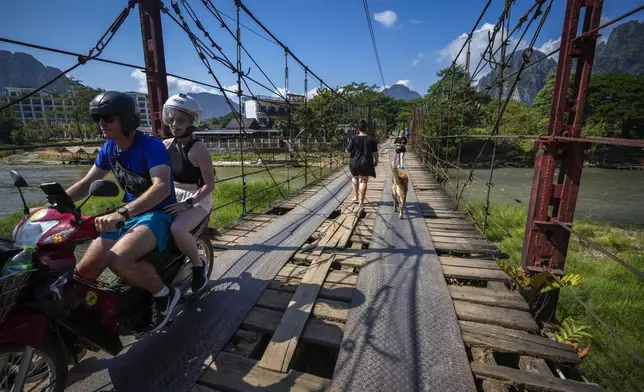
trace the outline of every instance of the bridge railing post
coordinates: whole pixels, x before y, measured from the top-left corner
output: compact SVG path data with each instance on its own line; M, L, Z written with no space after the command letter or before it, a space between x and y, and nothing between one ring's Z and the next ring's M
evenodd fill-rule
M163 136L162 111L163 106L168 97L168 91L163 40L161 16L161 3L156 0L138 0L144 58L146 70L146 75L148 94L148 101L150 109L150 115L153 135L159 137Z
M603 0L582 1L568 0L566 10L548 129L548 134L535 143L536 152L533 181L529 205L522 253L521 266L529 272L537 272L545 268L563 271L569 242L570 233L558 224L572 225L582 171L584 156L584 147L580 143L556 141L553 137L559 136L580 137L596 42L598 37L595 31L600 23ZM559 293L554 291L541 301L541 313L537 316L544 321L554 317ZM573 63L576 58L576 67L571 98L569 98L569 84ZM582 32L577 36L583 7L585 9ZM559 163L558 177L554 176Z

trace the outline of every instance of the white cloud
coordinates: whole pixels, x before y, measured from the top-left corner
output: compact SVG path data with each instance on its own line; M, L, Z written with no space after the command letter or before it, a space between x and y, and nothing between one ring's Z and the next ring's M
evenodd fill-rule
M406 87L411 89L412 87L410 80L406 79L404 80L399 80L395 83L393 84L398 84L406 86Z
M180 93L197 93L206 92L208 93L222 95L222 92L217 89L205 87L196 83L171 76L167 76L167 80L169 95L172 95ZM147 88L147 83L146 74L139 70L134 70L131 74L132 79L133 78L140 83L139 84L137 91L144 93L148 93ZM237 92L237 83L229 86L223 86L227 89ZM237 96L231 93L226 93L231 100L237 102Z
M286 94L290 92L285 88L279 87L276 91L272 93L272 96L277 97L286 97Z
M310 90L309 90L306 95L307 95L307 99L311 99L317 95L318 93L318 88L314 88Z
M411 24L422 24L423 22L421 20L413 19L413 17L410 21Z
M412 66L417 66L421 61L421 60L424 56L425 55L421 52L419 52L416 57L412 62Z
M378 13L374 13L374 19L378 22L389 28L390 27L394 26L394 25L398 18L396 13L390 10L386 10Z
M472 68L469 72L474 72L483 52L487 49L489 38L488 34L493 34L495 24L484 23L482 27L474 31L470 45L470 57ZM467 33L463 33L443 48L438 51L436 61L440 63L448 63L454 60L466 41L467 37ZM467 48L464 48L456 61L459 65L465 65L467 54ZM497 51L501 43L501 32L499 31L495 37L495 41L492 48L493 53ZM518 41L511 38L508 42L508 51L513 50ZM491 69L486 64L482 69L478 75L479 76L485 75ZM524 39L518 46L518 51L528 46ZM495 57L498 61L500 50ZM488 51L487 57L490 56Z
M536 49L542 52L542 53L547 54L560 47L561 41L561 37L558 38L549 40L541 45L541 46ZM551 58L556 58L556 54L552 54Z

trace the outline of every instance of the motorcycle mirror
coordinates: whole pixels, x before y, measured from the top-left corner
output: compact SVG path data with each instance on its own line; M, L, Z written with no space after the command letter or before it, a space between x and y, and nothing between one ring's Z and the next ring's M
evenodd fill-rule
M95 180L90 186L90 190L89 192L91 196L102 197L111 197L118 196L119 192L119 188L114 182L107 180Z
M13 181L13 185L18 188L27 186L27 183L25 179L17 172L13 170L10 170L10 174Z

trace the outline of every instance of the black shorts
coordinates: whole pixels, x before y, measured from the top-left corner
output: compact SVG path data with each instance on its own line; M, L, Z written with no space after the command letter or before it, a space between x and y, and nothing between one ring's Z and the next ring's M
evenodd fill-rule
M397 153L406 153L406 147L404 146L400 146L402 147L397 147L395 151Z

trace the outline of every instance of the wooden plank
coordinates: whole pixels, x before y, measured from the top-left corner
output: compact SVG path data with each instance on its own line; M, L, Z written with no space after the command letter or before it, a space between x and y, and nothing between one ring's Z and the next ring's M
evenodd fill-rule
M312 312L313 316L320 319L338 321L345 321L348 316L349 303L344 301L331 300L323 298L317 298ZM291 299L293 297L292 293L268 289L265 291L256 304L258 306L277 311L283 311L287 309Z
M303 392L327 390L330 386L330 380L292 370L287 373L282 373L264 369L258 366L257 361L227 353L220 353L208 367L199 380L199 384L228 391L253 392L260 390L279 392Z
M445 256L440 256L439 259L442 265L461 267L476 268L490 269L497 270L501 270L493 259L481 258L464 258Z
M334 300L350 302L352 298L355 287L351 285L336 283L325 282L320 290L319 297L322 298ZM300 281L296 279L289 280L288 282L282 282L276 279L269 284L269 289L287 292L295 292L295 291L299 285Z
M306 322L309 318L321 286L335 257L330 256L323 260L313 263L307 269L299 287L294 294L280 322L259 363L261 367L277 371L286 372L293 356Z
M520 356L518 365L521 370L532 373L539 374L545 376L553 376L552 372L547 364L544 360L540 358L536 358L525 356Z
M473 227L474 226L473 222L468 219L440 219L429 218L425 219L426 223L430 223L434 225L460 225L464 226Z
M518 292L495 292L486 288L473 287L469 286L463 286L449 285L448 287L451 296L454 300L458 300L492 306L502 307L528 311L529 307L524 298Z
M310 318L306 323L301 338L305 341L325 346L337 348L341 343L344 327L343 323L325 320L321 320L314 318ZM282 316L281 312L255 307L248 314L242 323L244 328L254 331L271 333L275 331L279 324Z
M485 239L473 237L468 237L464 238L440 236L435 234L431 234L432 241L435 243L445 243L456 244L466 246L471 246L472 248L481 247L490 247L497 248L491 244Z
M477 268L461 267L446 265L442 265L444 275L447 277L457 278L458 279L479 280L509 282L510 278L501 270Z
M335 263L345 266L357 267L361 267L364 262L364 256L358 256L351 254L334 253L336 256Z
M487 288L494 291L499 292L507 292L509 291L506 285L502 282L492 281L488 281L487 284Z
M446 219L454 218L458 219L467 217L467 214L458 211L436 210L432 208L427 209L421 208L421 212L425 218L448 218Z
M456 232L454 231L443 230L439 230L431 229L431 235L434 236L446 237L455 238L467 238L486 239L481 233L474 229L465 230Z
M432 237L432 239L435 249L445 251L466 253L489 254L494 254L501 253L496 247L492 245L488 245L471 243L456 243L452 241L445 242L437 241Z
M470 349L472 356L474 362L475 362L493 365L497 364L493 356L492 352L488 349L480 347L473 347ZM496 380L484 379L481 383L481 387L484 392L508 392L510 387Z
M577 364L581 362L579 357L572 347L538 335L534 335L524 332L498 326L466 321L459 321L464 341L469 345L475 347L488 347L497 352L504 352L532 356L553 361L555 362Z
M539 329L536 323L530 314L524 311L513 309L503 308L476 304L455 300L453 303L458 318L462 321L472 321L476 322L496 325L531 332L538 333Z
M560 392L599 392L604 390L597 384L579 382L571 380L565 380L553 377L547 377L510 368L473 362L471 364L472 370L476 377L480 379L489 378L498 380L515 387L520 390L524 389L529 391Z
M364 210L358 206L354 206L349 217L344 221L344 232L337 245L338 248L344 248L346 247L350 237L355 228L360 216Z
M307 272L315 267L317 261L313 260L311 266L300 266L293 264L287 264L279 271L277 275L283 277L301 279L307 274ZM355 285L357 281L357 274L351 273L353 272L332 270L326 278L326 282L349 284Z

